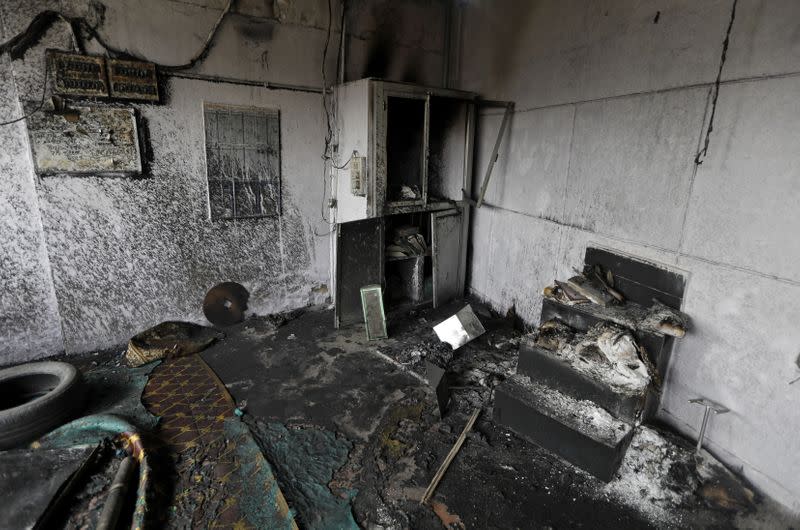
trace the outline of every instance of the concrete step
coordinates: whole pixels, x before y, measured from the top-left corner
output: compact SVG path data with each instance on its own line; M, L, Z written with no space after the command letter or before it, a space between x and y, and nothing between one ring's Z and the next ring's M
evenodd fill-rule
M577 400L548 386L533 382L528 377L517 374L508 379L495 389L494 420L518 433L576 466L607 482L611 480L619 467L633 432L633 426L617 419L608 412L590 401Z
M597 362L587 362L579 357L552 351L536 346L532 336L525 336L520 343L517 373L528 377L533 381L549 386L575 399L592 401L609 412L614 416L625 421L634 422L643 412L647 395L647 387L622 376L609 365Z

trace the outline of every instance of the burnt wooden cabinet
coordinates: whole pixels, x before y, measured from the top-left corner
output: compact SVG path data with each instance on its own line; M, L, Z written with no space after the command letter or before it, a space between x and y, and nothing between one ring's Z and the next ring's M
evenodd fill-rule
M368 218L420 210L445 209L469 196L471 184L476 94L466 92L372 79L364 79L337 86L335 90L334 193L336 222L341 223Z
M463 257L466 249L465 211L456 208L430 212L415 212L348 222L339 224L336 236L335 314L337 326L363 321L360 296L360 288L372 284L382 285L384 292L384 302L388 309L400 306L410 307L431 304L435 307L463 295L466 269ZM426 251L421 254L405 256L387 256L387 246L392 244L392 233L399 227L417 226L426 243Z
M337 325L361 321L360 288L372 284L382 284L386 306L432 304L436 306L463 295L466 270L466 244L470 215L468 199L471 193L476 100L478 95L466 92L372 79L365 79L337 86L334 93L335 121L333 186L334 214L337 225L335 252L335 297ZM406 256L391 255L391 249L396 233L416 227L425 242L424 252Z

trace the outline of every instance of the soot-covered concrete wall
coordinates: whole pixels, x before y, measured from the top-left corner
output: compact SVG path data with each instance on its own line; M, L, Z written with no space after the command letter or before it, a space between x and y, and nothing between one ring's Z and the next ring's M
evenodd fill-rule
M167 75L162 86L164 105L134 104L149 137L148 169L142 178L35 176L24 122L0 128L0 238L3 250L0 272L0 365L63 352L80 352L121 344L137 331L169 318L204 322L201 306L205 292L219 281L240 281L250 292L250 309L261 314L323 302L329 297L330 269L329 225L321 218L324 176L322 153L326 127L320 94ZM239 0L222 24L207 59L188 73L244 80L319 87L328 21L328 0ZM204 147L203 102L280 109L281 121L283 210L280 218L213 222L209 220ZM111 45L162 64L181 64L197 52L227 1L213 0L14 1L0 4L0 41L21 32L37 13L50 9L86 18ZM349 2L346 74L348 80L368 75L440 84L444 62L442 34L445 12L439 2ZM0 122L21 114L19 99L37 101L41 93L45 48L73 49L68 26L58 21L22 59L0 58ZM340 3L334 2L333 29L326 68L329 83L335 79ZM95 41L86 42L90 53L104 53Z
M694 160L705 139L724 39L731 20L733 0L643 2L632 0L477 1L463 3L458 87L516 102L516 111L483 207L474 214L470 289L504 311L512 306L530 324L538 322L542 286L571 275L571 267L581 264L586 245L598 245L653 260L685 272L688 277L684 308L693 318L694 329L676 345L662 403L661 418L695 438L703 411L686 401L699 395L731 407L731 413L713 419L707 433L708 447L767 493L800 512L800 456L796 434L800 431L800 384L787 384L800 375L795 362L800 352L800 237L800 134L800 48L797 36L800 4L792 0L738 0L707 155L699 166ZM477 167L481 176L502 117L493 110L481 116Z

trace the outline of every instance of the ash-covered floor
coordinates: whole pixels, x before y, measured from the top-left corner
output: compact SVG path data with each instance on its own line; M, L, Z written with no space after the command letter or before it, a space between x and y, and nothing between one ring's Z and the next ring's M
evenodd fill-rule
M425 529L460 528L790 528L795 524L771 504L760 502L755 513L739 514L711 507L697 492L698 479L690 463L693 449L688 441L663 435L650 428L639 427L617 477L607 485L492 422L492 389L515 371L519 336L510 320L490 313L478 304L472 303L488 332L455 352L439 342L431 327L465 305L463 301L440 308L389 315L389 339L367 342L362 325L335 330L332 310L308 310L277 326L275 318L252 318L226 329L227 337L201 354L233 395L258 442L276 472L280 485L302 528L346 528L354 522L363 528L402 528ZM440 420L435 398L424 379L426 358L448 364L457 377L449 412ZM428 505L420 505L419 499L475 408L483 411Z

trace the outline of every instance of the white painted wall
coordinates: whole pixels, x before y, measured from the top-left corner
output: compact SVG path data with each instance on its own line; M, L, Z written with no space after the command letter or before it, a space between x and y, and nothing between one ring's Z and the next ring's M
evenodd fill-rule
M764 491L795 511L800 511L800 457L797 434L800 430L800 384L787 385L800 374L794 362L800 352L800 237L800 103L799 3L792 0L739 0L708 156L700 167L693 163L708 118L710 89L717 72L733 0L640 2L636 0L566 1L475 0L463 3L457 87L478 92L489 98L514 100L517 108L486 198L488 204L474 214L470 289L503 311L513 306L528 323L538 323L542 287L556 278L564 279L582 260L586 245L599 245L655 260L684 271L689 276L684 308L694 318L694 330L676 345L662 403L661 418L695 438L703 412L686 401L700 395L726 404L733 412L713 419L707 433L708 447ZM501 118L495 110L480 117L477 169L483 173Z
M134 333L169 318L205 322L201 309L204 293L219 281L239 281L251 291L250 308L261 314L323 302L330 294L329 225L322 220L324 115L320 95L198 80L169 78L164 86L164 105L136 105L149 129L153 158L148 176L140 179L113 179L93 177L36 177L32 170L24 123L0 128L0 228L0 365L66 352L80 352L122 344ZM283 209L282 218L212 223L208 218L202 102L279 108L281 112ZM239 0L235 13L225 19L209 56L193 72L251 81L320 86L323 50L328 20L328 0ZM353 1L348 12L347 80L369 75L439 84L443 72L442 31L445 11L438 1L395 2L385 1ZM198 50L227 0L106 0L100 32L108 43L162 64L182 64ZM45 48L71 49L71 41L66 25L58 22L21 61L0 60L0 121L20 114L18 99L38 100L44 75L43 58ZM36 13L49 8L100 20L88 0L6 0L0 4L0 28L3 40L25 28ZM339 17L337 9L327 66L329 84L335 80ZM89 43L89 52L103 53L95 43Z
M63 349L59 315L38 205L38 200L33 183L32 163L24 121L0 128L0 336L0 358L9 363L57 352ZM16 86L11 75L0 75L0 120L5 121L7 116L20 116L22 111L18 101ZM9 72L9 61L3 57L0 61L0 73ZM0 27L0 40L4 40Z

